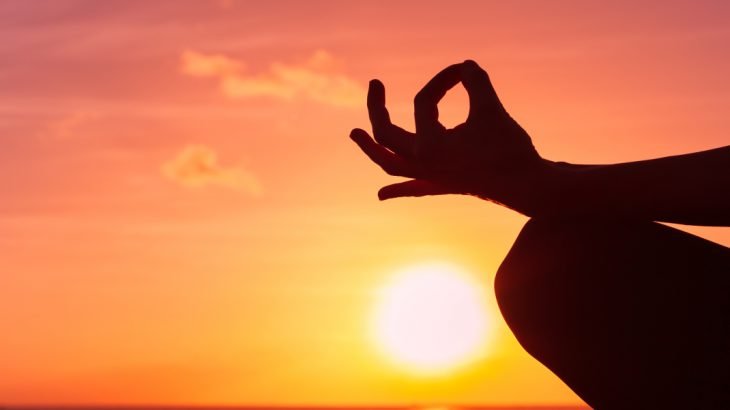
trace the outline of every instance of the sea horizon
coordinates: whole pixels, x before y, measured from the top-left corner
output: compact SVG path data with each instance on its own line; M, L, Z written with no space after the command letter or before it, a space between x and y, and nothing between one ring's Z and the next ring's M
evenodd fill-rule
M318 409L327 410L589 410L591 407L575 405L526 404L522 405L448 405L444 404L424 405L420 404L383 406L379 405L372 406L364 405L349 406L327 405L288 405L284 406L268 405L218 405L214 406L196 405L106 405L81 404L77 405L70 404L56 405L31 404L27 405L0 405L0 410L59 410L82 409L123 410L254 410L314 410Z

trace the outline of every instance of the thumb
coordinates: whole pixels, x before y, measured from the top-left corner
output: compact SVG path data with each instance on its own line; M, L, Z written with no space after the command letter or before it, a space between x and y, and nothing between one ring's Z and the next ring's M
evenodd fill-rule
M381 201L394 198L403 197L418 197L432 195L439 195L456 193L453 190L446 187L427 180L414 179L403 182L389 185L382 188L378 191L378 196Z
M485 71L475 62L471 60L466 60L461 66L462 83L468 94L470 103L470 108L468 118L473 121L484 115L490 115L496 111L503 111L504 109L486 71Z

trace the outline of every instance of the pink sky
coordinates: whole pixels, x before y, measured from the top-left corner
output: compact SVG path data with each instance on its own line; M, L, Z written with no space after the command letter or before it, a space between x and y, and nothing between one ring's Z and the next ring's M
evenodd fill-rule
M393 119L412 130L411 98L432 75L445 66L471 57L487 69L508 110L527 129L544 158L581 163L613 163L682 153L726 145L729 139L730 6L725 2L585 2L581 1L467 2L237 2L7 1L0 3L0 334L0 402L290 403L581 403L567 387L519 348L501 319L493 354L447 380L412 379L376 359L362 331L372 293L396 267L432 258L446 259L469 268L491 293L491 279L526 218L472 198L432 198L378 203L375 190L390 180L364 158L346 136L352 127L368 127L363 95L369 78L384 80ZM464 92L457 89L443 104L444 121L454 126L466 115ZM730 235L725 228L690 228L694 232L728 246Z

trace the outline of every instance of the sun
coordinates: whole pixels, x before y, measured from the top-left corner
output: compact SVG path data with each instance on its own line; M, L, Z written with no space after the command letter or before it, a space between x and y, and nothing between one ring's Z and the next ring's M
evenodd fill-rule
M396 273L391 281L383 286L378 293L373 316L373 334L376 344L386 357L404 369L420 375L435 375L447 373L476 359L484 352L487 340L493 330L482 285L457 266L445 263L426 263L409 267Z

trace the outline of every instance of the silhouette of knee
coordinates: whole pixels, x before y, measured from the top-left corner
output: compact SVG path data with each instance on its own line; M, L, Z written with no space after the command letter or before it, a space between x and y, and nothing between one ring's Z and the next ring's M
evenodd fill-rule
M499 307L509 327L525 350L555 373L588 403L597 408L625 408L628 403L657 405L662 399L670 409L701 396L707 401L728 404L726 395L719 389L714 390L706 380L729 378L719 375L717 362L728 363L727 356L717 353L726 348L728 339L718 323L727 323L728 297L728 249L666 226L650 222L598 220L549 220L532 219L526 224L499 269L495 279L495 290Z
M560 294L555 292L550 284L560 279L555 276L564 276L571 263L570 259L577 257L574 242L580 238L579 231L570 225L554 220L531 219L523 228L511 249L498 270L495 281L495 291L501 312L520 342L531 353L541 349L540 340L531 335L551 329L544 328L549 322L547 316L552 316L559 302Z
M607 260L613 256L610 244L618 240L616 229L601 221L568 221L532 219L526 224L499 269L495 281L495 290L499 307L507 323L517 339L527 352L549 368L590 404L605 404L630 397L631 393L621 393L622 386L616 385L621 369L627 365L617 353L630 349L613 343L620 343L612 333L621 327L620 320L629 313L616 306L615 299L622 299L621 275L615 275L616 262ZM594 369L601 369L601 374L596 374Z

